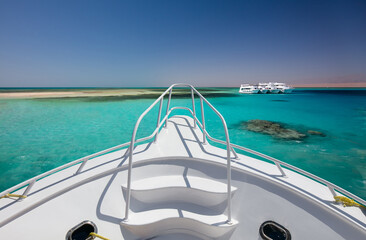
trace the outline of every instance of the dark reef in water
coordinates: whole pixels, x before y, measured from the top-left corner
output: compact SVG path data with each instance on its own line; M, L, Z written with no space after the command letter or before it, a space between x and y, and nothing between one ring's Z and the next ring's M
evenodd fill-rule
M315 135L324 137L327 136L323 133L319 131L311 130L306 130L306 133L296 130L286 126L286 125L281 123L264 120L254 119L255 120L250 120L245 122L241 122L240 127L243 129L249 130L250 131L259 133L266 134L278 139L289 140L301 140L305 139L309 135Z
M250 131L257 132L270 135L277 138L289 140L300 140L305 139L306 135L295 130L283 127L283 126L278 123L264 120L260 120L256 119L254 120L250 120L247 122L245 124L246 129Z

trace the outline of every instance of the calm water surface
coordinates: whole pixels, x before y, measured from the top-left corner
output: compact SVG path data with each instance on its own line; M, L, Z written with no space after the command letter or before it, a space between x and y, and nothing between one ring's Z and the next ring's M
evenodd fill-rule
M295 90L292 94L282 95L238 95L236 89L225 89L233 94L222 97L210 97L209 101L220 111L227 121L232 142L267 154L320 176L366 199L366 90ZM99 98L92 101L85 99L50 99L36 100L32 99L0 100L0 190L4 190L31 177L86 155L129 141L135 123L140 114L152 103L152 99L110 101L107 99ZM289 128L305 133L309 130L321 131L326 136L309 135L302 140L283 140L259 133L251 132L245 129L245 122L254 119L260 119L278 122ZM209 109L205 107L207 128L212 136L222 139L223 132L219 118ZM151 134L156 123L157 109L143 121L137 137L141 137ZM183 105L190 106L191 102L187 99L173 99L172 105ZM200 116L198 100L196 101L197 115ZM176 114L186 113L182 111Z

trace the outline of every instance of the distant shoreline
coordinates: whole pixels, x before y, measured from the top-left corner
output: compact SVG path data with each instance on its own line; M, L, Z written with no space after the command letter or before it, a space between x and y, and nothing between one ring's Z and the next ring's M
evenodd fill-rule
M355 83L325 83L307 84L289 84L295 88L366 88L366 82L359 82Z

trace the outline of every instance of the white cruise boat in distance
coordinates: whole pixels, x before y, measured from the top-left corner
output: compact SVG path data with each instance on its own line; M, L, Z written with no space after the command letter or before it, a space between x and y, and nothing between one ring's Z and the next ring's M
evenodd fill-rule
M290 93L292 92L294 88L285 84L286 83L280 83L276 82L273 84L277 87L276 88L280 90L279 93Z
M231 142L225 119L208 100L203 97L193 86L185 84L173 84L145 110L131 129L131 141L76 160L32 178L0 193L0 236L4 239L28 239L47 240L54 239L81 240L98 238L115 240L160 239L194 240L203 239L230 240L253 239L299 240L312 239L343 239L362 240L366 239L366 220L365 209L366 201L334 184L310 173L279 160ZM157 116L156 127L150 135L136 140L136 135L145 116ZM190 108L185 105L171 107L171 99L176 87L188 89ZM211 136L206 124L206 110L212 111L220 121L216 128L222 128L223 136ZM185 110L189 115L172 115L176 109ZM153 109L158 111L157 115L152 114L146 115ZM212 145L212 143L221 144L223 148ZM196 107L200 108L198 117Z
M265 94L269 92L268 85L268 83L259 83L258 86L259 90L260 88L260 93L261 93Z
M239 90L239 93L251 94L255 94L259 93L260 89L259 91L258 85L242 84L241 85L241 86Z
M272 82L269 82L267 85L268 92L274 94L280 93L280 89L276 87L278 86L274 85L276 84Z

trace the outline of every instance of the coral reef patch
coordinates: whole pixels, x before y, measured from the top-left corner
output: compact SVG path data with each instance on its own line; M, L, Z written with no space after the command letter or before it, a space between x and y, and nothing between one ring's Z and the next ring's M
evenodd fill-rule
M287 124L265 120L257 119L252 119L254 120L244 121L240 123L239 128L254 132L260 133L272 136L274 138L284 140L291 140L300 141L310 136L321 137L326 137L326 134L318 130L313 130L308 128L304 126L292 127L294 126L288 126Z
M276 138L278 138L288 140L300 140L304 139L307 135L290 128L286 128L282 125L278 123L265 120L253 119L255 120L250 120L246 122L242 123L246 129L250 131L257 132L270 135Z
M300 141L310 136L315 136L326 137L326 134L318 130L312 130L303 126L294 127L282 123L269 121L267 120L254 119L252 120L244 121L240 123L239 128L254 132L260 133L264 134L269 135L277 139L286 140L293 140Z

